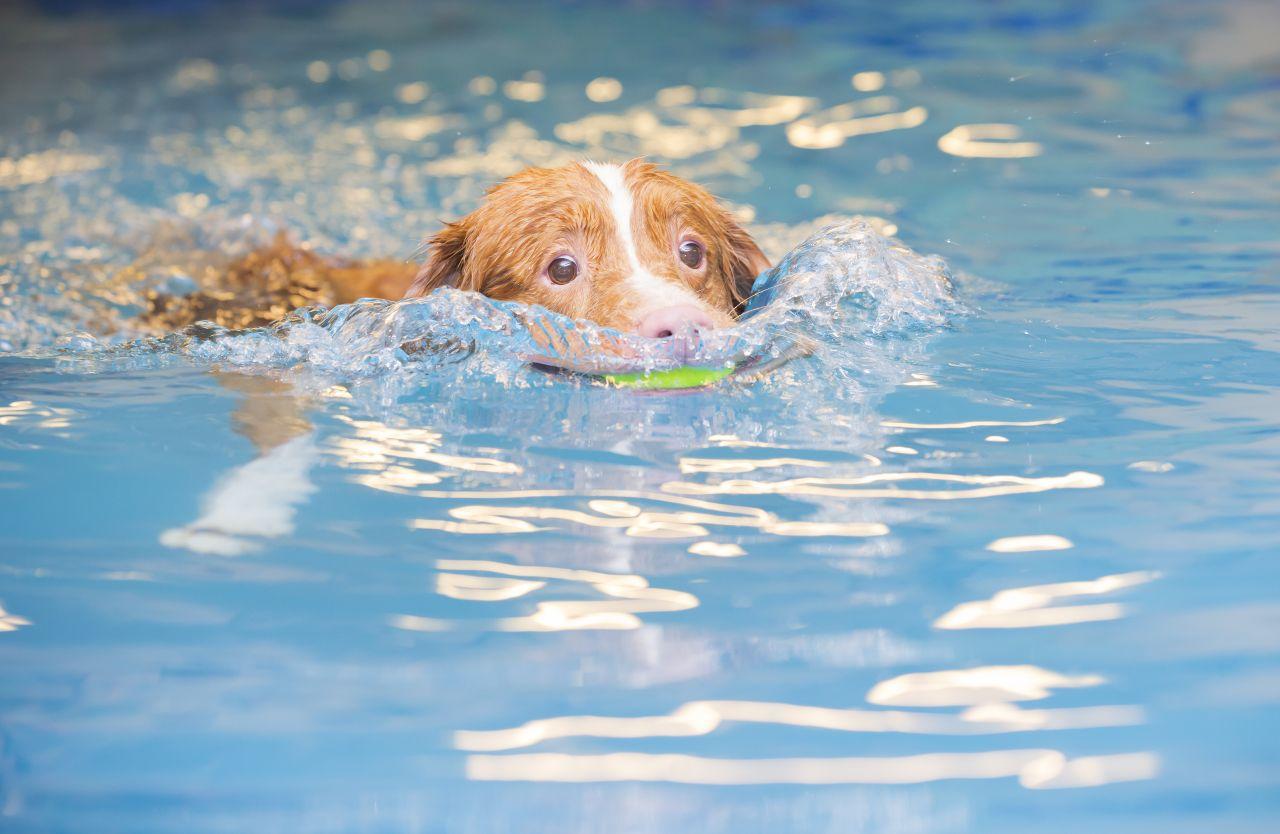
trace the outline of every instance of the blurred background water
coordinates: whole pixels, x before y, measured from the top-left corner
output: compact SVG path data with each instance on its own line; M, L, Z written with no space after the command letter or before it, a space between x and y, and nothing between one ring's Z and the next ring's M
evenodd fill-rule
M0 750L0 828L6 831L841 832L1272 832L1280 822L1280 567L1280 419L1280 10L1269 2L732 3L61 2L0 9ZM283 228L321 252L407 258L438 224L470 209L490 183L527 165L639 155L662 162L725 197L775 259L821 225L857 215L916 250L948 259L967 312L896 332L853 327L763 379L684 394L644 394L543 375L491 354L407 368L359 365L358 345L293 363L253 340L224 350L85 352L135 335L145 288L189 283L193 252L235 252Z

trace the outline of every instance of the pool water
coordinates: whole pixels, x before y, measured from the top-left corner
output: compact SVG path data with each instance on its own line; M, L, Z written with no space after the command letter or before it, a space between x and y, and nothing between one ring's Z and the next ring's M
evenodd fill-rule
M184 832L1271 832L1280 827L1280 291L1280 12L1269 2L1059 2L864 4L612 4L201 3L36 3L0 12L0 510L0 831ZM458 318L423 326L421 306L364 305L249 334L147 332L137 317L149 288L189 289L201 253L241 251L282 228L322 253L409 258L435 226L470 209L491 182L526 165L640 155L662 162L725 197L774 259L822 227L857 223L950 265L954 297L874 271L877 313L828 295L810 304L817 348L760 376L687 392L639 392L541 372L504 353L502 333L459 351L406 355L397 340L494 325L458 299Z

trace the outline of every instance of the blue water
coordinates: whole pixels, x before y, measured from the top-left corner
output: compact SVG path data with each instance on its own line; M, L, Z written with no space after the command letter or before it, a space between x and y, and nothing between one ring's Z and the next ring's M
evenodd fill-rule
M109 832L1270 832L1280 828L1280 568L1280 247L1280 14L1273 3L572 4L563 8L462 4L425 7L390 1L328 4L53 3L0 10L0 543L0 831ZM239 252L282 227L324 253L410 257L425 234L472 206L492 181L525 165L645 154L726 198L774 259L821 227L855 222L950 264L955 297L846 258L877 290L877 314L827 293L806 310L817 348L765 374L690 393L641 393L538 372L505 353L495 321L478 314L469 351L407 356L396 339L437 333L420 307L346 310L339 329L303 316L281 331L150 340L136 316L148 287L190 287L206 253Z

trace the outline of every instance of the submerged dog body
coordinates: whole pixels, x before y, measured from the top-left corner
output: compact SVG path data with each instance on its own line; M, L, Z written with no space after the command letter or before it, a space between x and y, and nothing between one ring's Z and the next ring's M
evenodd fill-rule
M589 162L524 170L493 187L479 208L430 237L428 259L423 266L386 260L360 261L324 257L290 244L284 236L232 262L203 268L202 290L186 296L153 293L147 318L154 326L168 330L204 318L235 328L271 323L301 304L333 305L367 297L393 298L422 296L447 285L495 298L542 306L557 313L655 339L730 325L741 311L756 276L770 265L748 234L707 190L637 159L622 165Z

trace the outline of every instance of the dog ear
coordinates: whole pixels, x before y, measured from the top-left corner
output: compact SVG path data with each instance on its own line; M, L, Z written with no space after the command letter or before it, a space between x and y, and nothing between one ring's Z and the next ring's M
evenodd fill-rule
M726 274L731 296L735 307L735 315L741 314L751 293L752 287L757 276L771 267L771 263L747 232L726 212L725 238L728 243L728 263Z
M429 240L430 253L427 262L422 266L408 292L407 297L424 296L443 286L459 286L462 279L467 246L467 217L459 221L447 224Z

